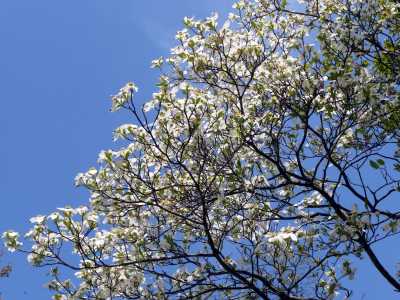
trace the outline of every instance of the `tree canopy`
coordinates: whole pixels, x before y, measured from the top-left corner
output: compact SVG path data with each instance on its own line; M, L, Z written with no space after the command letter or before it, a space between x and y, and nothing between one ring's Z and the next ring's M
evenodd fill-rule
M185 17L183 30L176 34L178 44L168 57L154 60L151 65L161 72L157 92L141 107L133 97L138 88L130 82L112 98L112 111L124 109L131 113L133 121L116 129L113 136L124 141L122 149L101 151L98 166L76 176L76 184L90 190L90 202L87 206L61 208L47 216L40 215L30 219L34 227L24 236L31 248L24 248L17 232L9 231L2 234L9 250L27 251L29 261L36 266L51 266L52 279L48 285L57 299L330 299L352 295L344 280L358 276L352 262L362 257L370 259L375 271L386 280L389 288L400 291L400 280L393 266L387 267L373 246L399 234L400 152L399 148L400 96L400 3L395 0L315 0L294 2L282 0L240 0L233 5L234 10L223 24L218 24L217 14L203 20Z

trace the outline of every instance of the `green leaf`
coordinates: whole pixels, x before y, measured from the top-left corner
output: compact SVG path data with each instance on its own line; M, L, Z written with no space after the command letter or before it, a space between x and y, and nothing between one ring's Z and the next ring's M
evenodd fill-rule
M376 161L370 160L369 163L371 167L375 169L379 169L380 167L380 166Z
M383 166L385 163L386 162L382 159L377 159L377 162L378 164Z

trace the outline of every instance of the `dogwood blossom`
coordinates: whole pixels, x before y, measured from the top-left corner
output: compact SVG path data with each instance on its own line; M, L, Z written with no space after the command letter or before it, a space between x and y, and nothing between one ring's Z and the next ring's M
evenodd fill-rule
M8 251L13 252L15 251L23 245L18 239L19 239L19 233L10 230L5 232L1 235L4 240L5 245L8 250Z

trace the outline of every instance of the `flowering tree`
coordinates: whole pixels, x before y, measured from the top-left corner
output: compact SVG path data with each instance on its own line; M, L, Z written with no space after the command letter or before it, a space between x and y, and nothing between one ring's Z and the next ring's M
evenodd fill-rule
M366 256L392 289L400 290L400 281L390 268L385 267L372 245L396 236L399 231L400 152L399 147L400 95L400 4L394 0L345 1L341 0L314 0L288 4L285 0L241 1L233 5L235 10L223 25L217 26L217 15L200 21L185 17L185 29L177 33L178 46L172 49L170 58L153 60L152 66L160 69L159 89L145 105L137 106L133 98L137 88L130 82L112 99L112 111L123 109L130 111L135 121L115 129L115 138L126 140L125 148L100 152L98 168L76 176L76 184L87 188L92 193L88 207L62 208L49 215L32 218L33 227L24 237L33 244L27 259L35 266L52 266L53 280L47 285L55 292L54 299L157 299L175 298L218 299L330 299L338 295L350 296L351 292L343 283L343 279L355 277L354 259ZM8 249L24 251L17 232L8 231L3 234Z

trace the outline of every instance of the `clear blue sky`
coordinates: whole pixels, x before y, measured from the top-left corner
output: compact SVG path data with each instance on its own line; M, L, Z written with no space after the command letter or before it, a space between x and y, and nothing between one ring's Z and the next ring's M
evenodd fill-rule
M59 207L69 204L76 206L87 202L87 194L73 186L73 179L78 172L83 171L96 164L97 155L100 150L113 147L111 134L113 129L122 123L129 122L129 118L123 114L112 114L108 112L110 105L109 97L128 81L134 81L141 88L137 98L141 101L148 99L155 88L157 73L149 68L151 60L167 53L174 44L174 33L181 28L183 16L205 17L215 10L225 16L233 1L225 0L71 0L65 1L43 0L0 0L0 123L1 141L0 154L2 165L0 176L0 194L2 205L0 212L0 232L10 228L25 232L29 227L29 217L48 213ZM47 281L45 269L34 269L28 265L23 255L6 255L2 263L11 262L14 266L14 271L9 279L0 280L0 288L5 300L50 299L50 294L42 286ZM396 299L389 286L364 268L362 281L357 286L365 295L360 294L354 299Z

